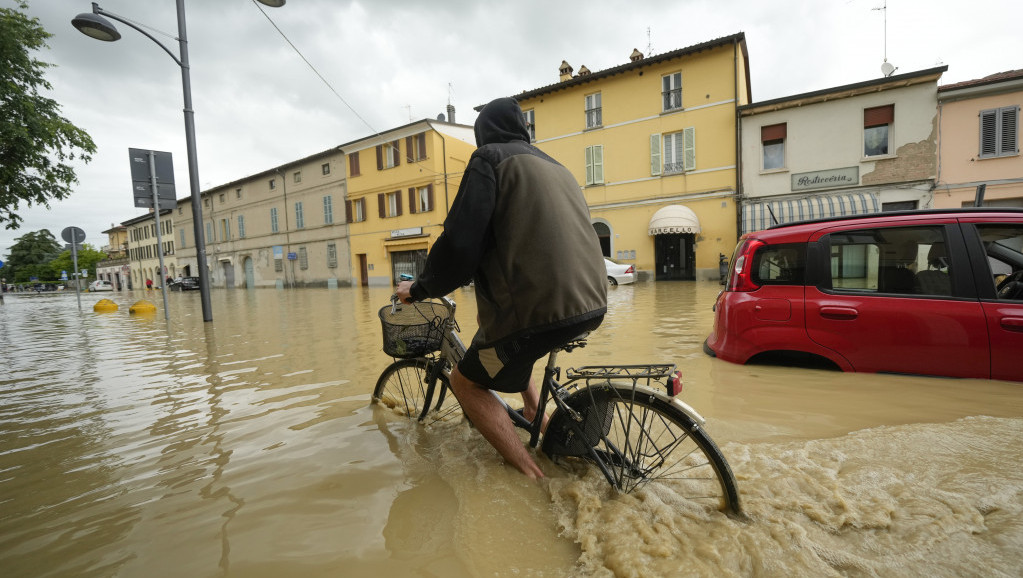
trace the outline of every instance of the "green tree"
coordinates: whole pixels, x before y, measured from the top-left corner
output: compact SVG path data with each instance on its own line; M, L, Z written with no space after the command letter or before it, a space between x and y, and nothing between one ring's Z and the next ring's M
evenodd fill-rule
M0 131L0 223L8 229L18 229L22 220L17 213L22 202L28 207L39 203L49 208L49 201L67 198L71 193L71 186L78 182L71 163L76 158L88 163L96 148L90 136L60 115L60 104L39 92L53 89L44 76L45 70L54 65L34 58L32 52L48 47L46 41L50 36L35 18L30 18L23 13L27 8L26 0L18 0L19 9L0 8Z
M29 281L32 276L52 281L50 263L62 252L62 246L55 238L49 230L44 229L39 231L28 233L17 238L11 249L4 267L5 277L8 281L20 283Z
M84 269L89 273L88 278L96 279L96 264L101 261L105 260L107 257L106 253L96 250L91 244L84 244L77 254L77 263L79 272ZM70 279L74 270L74 264L70 250L65 250L48 263L50 278L56 279L61 277L61 271L66 271Z

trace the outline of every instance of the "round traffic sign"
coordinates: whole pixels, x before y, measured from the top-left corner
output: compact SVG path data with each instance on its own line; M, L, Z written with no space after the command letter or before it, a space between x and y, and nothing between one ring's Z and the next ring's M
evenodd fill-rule
M61 234L64 241L68 243L80 243L85 240L86 236L85 232L81 228L70 226L63 229Z

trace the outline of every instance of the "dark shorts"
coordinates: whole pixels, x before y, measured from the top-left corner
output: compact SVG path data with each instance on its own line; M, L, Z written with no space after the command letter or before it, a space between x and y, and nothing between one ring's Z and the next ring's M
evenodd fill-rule
M514 339L481 349L479 341L475 338L458 364L459 371L470 380L488 389L506 393L519 393L527 389L535 362L556 348L587 332L595 330L602 322L603 314L595 318L571 325L533 334L525 335Z

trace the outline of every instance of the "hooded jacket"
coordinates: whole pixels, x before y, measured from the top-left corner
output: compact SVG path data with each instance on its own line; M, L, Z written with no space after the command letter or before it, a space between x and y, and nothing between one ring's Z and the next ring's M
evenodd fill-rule
M476 339L487 345L511 338L584 321L606 313L606 272L603 256L582 191L571 172L529 142L529 134L517 100L502 97L484 106L474 126L478 149L471 156L442 232L430 252L424 268L409 291L415 300L445 295L472 279L475 283L480 329Z

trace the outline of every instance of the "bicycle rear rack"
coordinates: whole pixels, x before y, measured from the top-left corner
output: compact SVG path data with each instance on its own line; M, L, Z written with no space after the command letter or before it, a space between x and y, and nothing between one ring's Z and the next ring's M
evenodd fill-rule
M681 377L674 364L644 364L640 365L598 365L569 368L566 372L566 385L582 380L589 384L598 381L608 382L612 380L629 381L633 387L640 385L652 388L665 389L669 396L675 396L681 389Z

